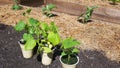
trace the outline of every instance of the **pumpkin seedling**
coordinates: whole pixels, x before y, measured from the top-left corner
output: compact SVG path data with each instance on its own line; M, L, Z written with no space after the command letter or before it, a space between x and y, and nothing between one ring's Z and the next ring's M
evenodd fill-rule
M57 7L53 4L49 4L44 7L42 9L43 14L47 16L48 17L52 17L56 14L53 14L51 11L55 8Z
M56 24L55 26L54 22L50 22L52 23L49 25L43 22L41 24L41 29L42 33L40 41L38 44L39 45L38 49L38 53L44 51L42 52L49 53L53 52L54 48L59 44L61 40L60 39L60 35L58 34L58 30Z
M87 9L85 13L84 13L79 16L78 17L78 21L82 22L83 23L87 23L90 19L95 8L97 8L97 6L93 6L91 7L87 7Z
M13 5L12 4L12 9L15 10L21 10L22 8L23 7L19 5L19 1L17 0L12 0L16 3Z
M36 40L40 39L38 38L40 33L40 30L39 25L40 25L38 20L37 20L33 18L29 18L27 22L23 21L19 21L17 24L16 23L15 30L20 32L21 31L25 30L25 33L23 35L23 40L26 41L25 45L25 49L28 50L32 49L36 46L37 42ZM36 37L37 37L37 38L36 39Z
M74 46L78 46L80 43L76 40L75 40L72 38L66 38L66 39L62 41L62 46L61 47L62 51L61 56L62 56L61 61L66 64L74 64L78 61L77 57L76 57L79 52L80 51L76 48L74 48Z

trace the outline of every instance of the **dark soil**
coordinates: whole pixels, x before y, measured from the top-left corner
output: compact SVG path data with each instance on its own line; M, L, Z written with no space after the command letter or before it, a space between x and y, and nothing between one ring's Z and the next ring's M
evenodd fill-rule
M46 66L42 65L41 61L38 61L38 59L41 59L37 56L39 55L35 55L30 59L24 59L21 53L21 50L17 42L17 41L21 39L22 35L22 31L21 33L16 32L13 28L12 26L8 26L1 24L0 25L0 68L61 68L61 65L58 59L58 57L56 57L56 61L55 59L52 64L50 66ZM84 51L81 50L80 55L79 53L80 60L79 65L78 63L77 68L120 68L120 64L116 62L111 61L105 57L102 53L102 52L88 50Z

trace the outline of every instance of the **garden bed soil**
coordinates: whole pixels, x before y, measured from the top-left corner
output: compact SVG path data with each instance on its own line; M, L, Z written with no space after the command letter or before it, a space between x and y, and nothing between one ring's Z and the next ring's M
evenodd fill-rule
M77 16L72 16L67 14L61 13L56 13L58 16L50 18L48 18L41 13L41 9L37 7L37 8L22 6L25 7L21 10L17 11L12 10L11 7L11 3L10 5L6 5L0 6L0 20L2 24L10 25L14 26L19 20L23 20L26 18L21 14L28 8L32 8L32 12L31 12L30 16L41 21L45 21L45 22L49 23L52 21L56 22L55 23L59 28L59 32L62 38L71 37L71 36L80 41L81 41L81 45L77 47L83 50L83 53L85 50L89 50L86 52L90 52L93 51L91 55L91 53L87 53L92 56L98 57L96 60L96 58L92 60L88 58L90 61L89 63L86 57L81 57L82 60L80 64L83 63L82 68L118 68L120 67L120 65L116 63L114 65L114 62L109 62L111 61L110 60L117 62L119 62L120 60L120 25L118 24L114 24L103 21L92 19L92 21L87 24L83 24L77 21ZM0 53L0 55L2 60L2 64L4 67L6 62L7 63L8 62L7 66L12 66L17 63L16 62L16 61L19 63L19 62L23 63L23 66L28 65L28 67L25 67L25 68L29 68L29 66L28 64L31 63L30 66L30 68L34 68L33 63L37 66L42 65L38 63L37 62L33 56L33 58L29 60L24 60L24 62L20 52L20 49L17 43L17 40L21 39L20 38L19 34L14 31L12 27L7 27L5 30L3 29L0 30L1 31L0 36L0 46L1 46L0 50L1 50L0 52L4 52L2 53ZM108 58L100 57L99 54L102 55L102 54ZM20 64L15 65L18 66L22 66L22 64ZM13 37L12 40L13 41L9 40L12 36ZM10 31L11 29L13 32L12 34ZM84 55L82 55L88 57L90 56ZM96 66L97 67L92 67L92 66ZM88 66L86 65L90 65L90 67ZM17 49L13 48L16 47ZM4 53L5 51L5 54L2 54ZM107 61L105 60L109 60L109 61ZM7 43L10 42L9 44ZM55 63L57 62L56 60ZM14 68L16 67L11 67ZM95 54L94 52L95 50ZM97 55L96 53L97 51ZM7 33L4 33L5 32ZM15 50L17 51L14 51ZM101 51L103 52L100 52ZM14 58L15 57L17 58ZM11 63L12 62L14 63ZM10 63L12 64L9 64Z

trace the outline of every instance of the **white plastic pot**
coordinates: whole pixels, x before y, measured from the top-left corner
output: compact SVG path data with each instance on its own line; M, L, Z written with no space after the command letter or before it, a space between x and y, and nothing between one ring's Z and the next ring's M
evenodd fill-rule
M63 63L61 59L62 57L61 55L59 59L62 65L62 68L76 68L76 66L79 62L79 57L77 56L78 61L74 64L71 64L71 65Z
M20 43L21 39L20 41L18 41L19 46L20 45L23 57L26 58L31 58L33 54L33 50L25 50L25 48L24 44Z
M53 54L51 53L48 54L48 53L43 52L42 57L42 64L45 65L49 65L53 62L52 61Z

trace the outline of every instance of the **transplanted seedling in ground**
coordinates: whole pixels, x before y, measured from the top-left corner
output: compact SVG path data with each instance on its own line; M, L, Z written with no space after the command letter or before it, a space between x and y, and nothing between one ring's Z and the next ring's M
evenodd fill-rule
M13 11L14 10L18 10L22 9L22 6L19 5L19 1L17 0L12 0L16 3L13 5L12 6Z
M55 8L57 7L53 4L49 4L47 5L46 6L42 8L42 13L48 17L53 17L54 15L51 11Z
M111 3L114 5L116 5L117 2L120 2L120 0L108 0L113 2Z
M93 6L91 7L87 7L87 8L86 12L82 14L78 17L78 21L79 21L83 23L87 23L90 19L95 8L97 8L97 6Z

